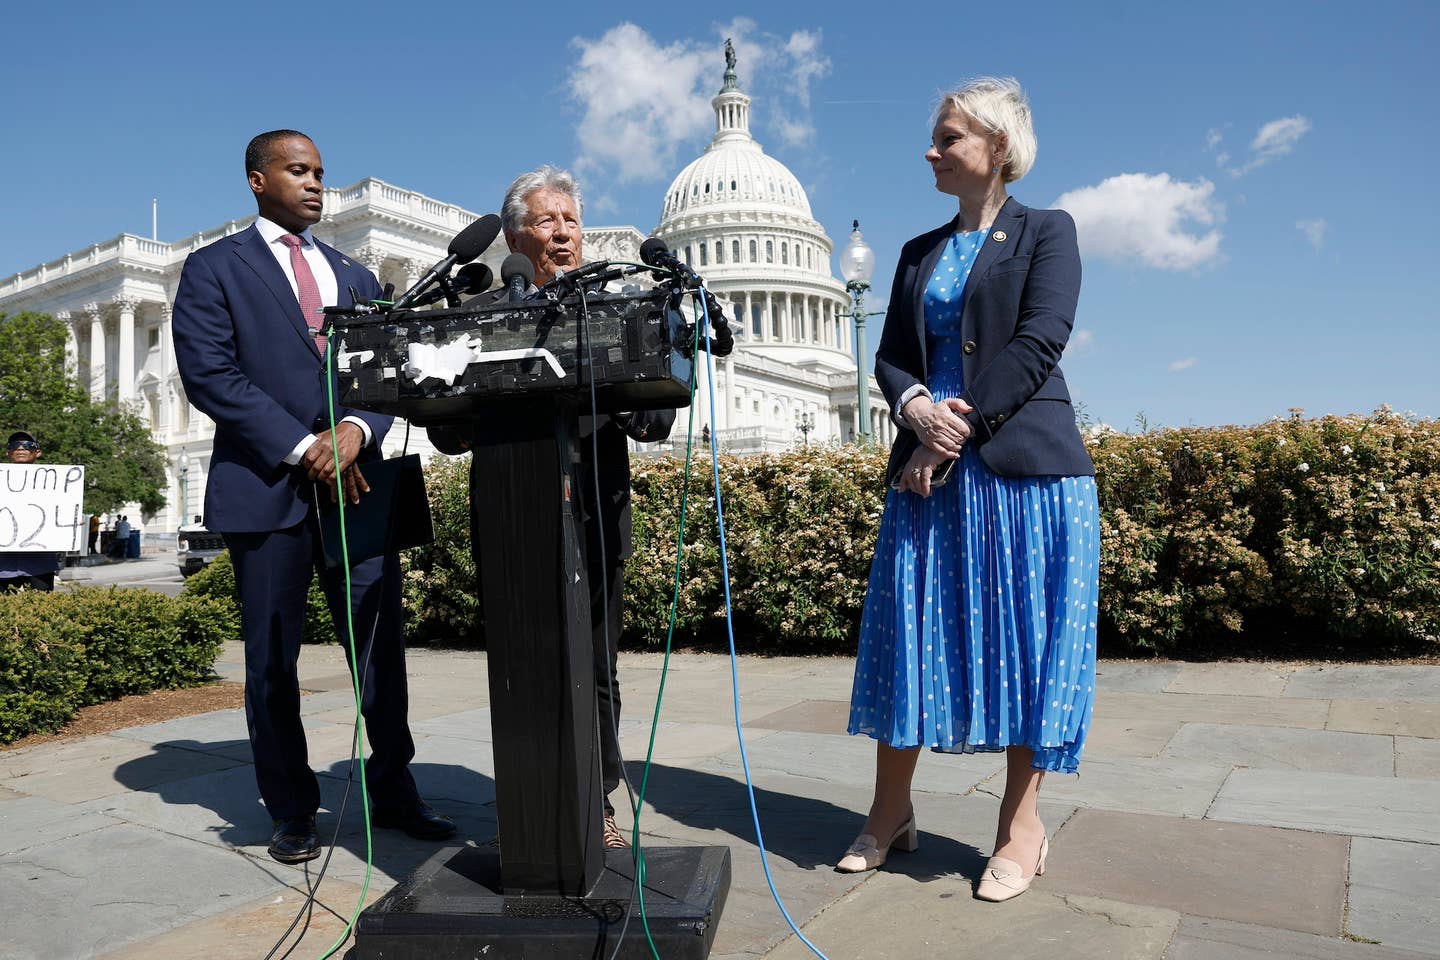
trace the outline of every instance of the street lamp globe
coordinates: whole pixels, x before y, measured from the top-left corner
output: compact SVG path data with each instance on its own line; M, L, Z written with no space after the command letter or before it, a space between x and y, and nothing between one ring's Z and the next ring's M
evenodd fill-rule
M840 270L848 286L857 285L868 286L875 270L875 256L873 251L865 241L859 228L858 220L854 220L848 243L840 254Z

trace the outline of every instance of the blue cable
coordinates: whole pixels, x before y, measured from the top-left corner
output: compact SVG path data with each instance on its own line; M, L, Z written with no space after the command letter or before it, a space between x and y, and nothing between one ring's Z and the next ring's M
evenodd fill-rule
M711 429L710 439L722 576L726 616L725 620L729 649L735 727L753 822L762 865L769 890L781 914L791 929L810 951L823 960L829 960L799 929L789 914L776 888L768 862L768 853L764 843L741 724L737 663L733 625L721 488L718 464L718 420L716 414L713 355L710 350L710 318L704 294L706 290L703 286L699 298L704 323L707 389L711 419L715 426Z

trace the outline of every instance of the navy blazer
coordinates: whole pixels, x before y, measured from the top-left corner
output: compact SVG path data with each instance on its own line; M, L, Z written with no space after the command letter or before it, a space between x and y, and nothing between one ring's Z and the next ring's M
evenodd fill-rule
M1010 197L1003 205L977 255L962 294L963 398L974 410L965 417L973 430L969 440L988 467L1001 476L1094 475L1094 467L1079 433L1065 380L1058 363L1072 328L1080 286L1081 266L1073 220L1065 211L1030 209ZM911 240L902 247L876 359L875 375L892 410L907 389L927 381L928 352L924 312L924 292L945 245L958 226L958 219ZM892 448L887 477L897 476L919 442L913 430L901 429Z
M286 276L254 226L195 251L186 259L177 291L172 326L178 369L190 402L216 422L204 511L207 528L220 532L256 532L285 529L303 521L313 497L311 484L298 467L283 463L303 437L329 421L326 390L321 371L322 360ZM351 305L351 287L363 298L379 297L379 283L366 268L317 240L337 279L340 305ZM374 459L393 418L336 406L335 420L354 415L369 425L373 443L362 452L361 459Z

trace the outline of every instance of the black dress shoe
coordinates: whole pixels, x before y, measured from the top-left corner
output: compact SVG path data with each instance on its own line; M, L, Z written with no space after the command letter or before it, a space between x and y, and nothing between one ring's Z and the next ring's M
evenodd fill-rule
M418 799L413 807L398 810L378 808L373 808L371 814L371 824L376 827L398 829L417 839L438 840L451 836L456 828L452 820L436 811L422 799Z
M306 862L319 856L321 849L314 814L305 816L278 819L274 821L274 831L268 849L269 855L278 862L289 864Z

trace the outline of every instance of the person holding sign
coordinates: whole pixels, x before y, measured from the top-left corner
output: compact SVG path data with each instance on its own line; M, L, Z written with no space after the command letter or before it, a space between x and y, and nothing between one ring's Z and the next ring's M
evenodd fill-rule
M26 587L43 591L53 591L55 576L59 568L58 554L48 552L0 552L0 592L16 590ZM24 430L11 433L7 441L6 454L10 462L18 464L30 464L39 460L42 454L40 447L34 436Z

